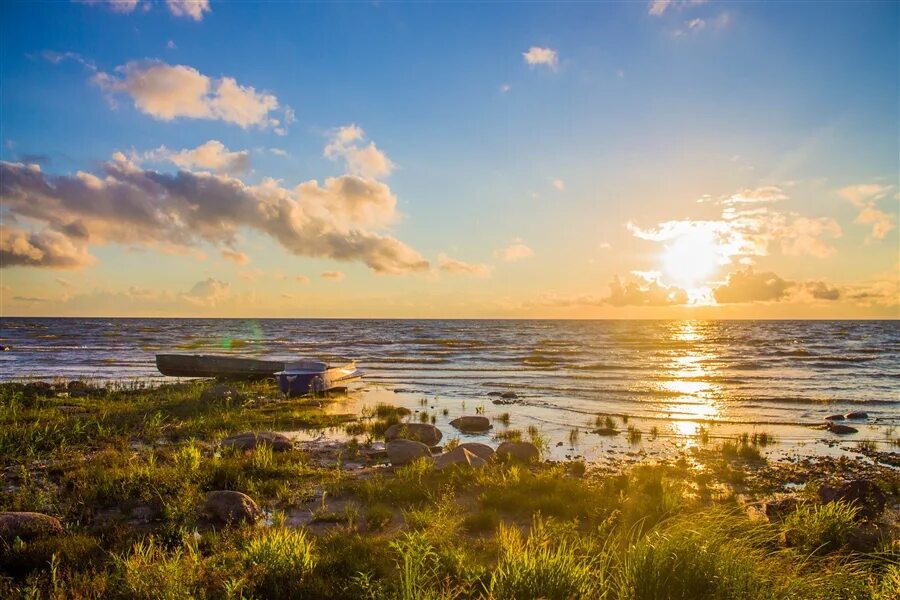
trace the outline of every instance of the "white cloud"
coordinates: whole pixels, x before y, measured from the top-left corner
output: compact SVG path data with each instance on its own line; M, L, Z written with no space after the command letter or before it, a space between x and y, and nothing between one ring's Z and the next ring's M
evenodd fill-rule
M338 282L344 280L345 276L344 272L338 271L329 271L321 273L321 278L327 280Z
M507 246L498 250L494 253L496 257L508 262L512 262L521 260L535 256L534 255L534 251L520 239L515 239Z
M213 278L209 278L198 282L188 292L181 294L181 298L193 305L205 307L214 307L228 297L230 293L230 284Z
M783 279L774 273L770 272L764 272L756 273L750 266L744 270L734 272L729 275L726 283L713 290L713 296L718 304L756 302L765 301L780 301L786 297L789 289L795 284Z
M168 161L185 170L193 170L197 169L206 170L221 174L231 174L235 175L249 172L251 168L251 163L248 151L229 151L222 142L215 140L210 140L193 149L185 149L178 151L170 150L165 146L161 146L155 150L134 157L135 159L156 162Z
M558 54L556 50L550 48L533 46L527 51L522 53L525 61L531 67L544 66L556 71L558 65Z
M671 3L671 0L651 0L648 11L649 15L659 16L665 13Z
M844 187L837 191L838 195L849 201L860 210L855 223L863 225L872 225L871 233L866 239L867 243L883 239L894 227L894 216L879 209L876 204L887 196L894 186L877 184L860 184Z
M559 191L563 191L566 189L566 185L564 181L561 179L553 179L551 182L552 186Z
M278 148L270 148L269 151L271 154L282 157L287 157L289 153L285 150Z
M37 167L0 161L0 198L6 211L0 234L0 255L4 266L22 265L55 268L78 268L95 261L88 251L89 246L117 243L133 247L147 246L165 251L195 252L202 242L233 249L239 229L251 229L269 236L294 255L362 262L379 274L401 274L428 270L429 264L417 251L393 237L377 231L397 220L396 199L386 184L350 175L328 178L321 184L313 179L287 189L269 178L254 186L230 176L184 171L164 173L141 169L119 152L113 160L104 164L99 175L81 171L71 175L45 175ZM41 229L29 231L13 224L17 218Z
M120 93L129 95L137 109L159 120L168 121L181 117L185 118L219 120L235 124L243 128L254 126L262 128L281 126L281 122L271 114L280 107L275 95L258 91L251 86L240 86L235 79L228 77L215 80L188 66L182 65L172 65L159 61L133 61L116 68L115 74L100 72L93 76L92 81L108 94L111 101L115 103L115 95Z
M302 275L298 275L294 277L295 281L302 284L307 284L310 282L310 278L306 276Z
M168 40L166 46L167 49L176 49L177 47L175 42L173 41L175 40Z
M486 278L491 275L491 268L489 265L477 263L468 263L451 257L441 252L438 256L438 268L442 271L452 274L469 274L477 277Z
M610 295L603 301L613 306L662 306L688 304L688 295L683 289L673 286L666 286L660 283L658 279L640 278L644 281L623 281L619 276L615 276L610 284Z
M354 123L337 128L331 132L330 139L324 150L324 156L335 160L339 158L345 160L347 171L352 174L375 179L390 175L395 165L383 151L379 150L374 142L361 146L356 142L362 142L365 138L365 132Z
M511 85L509 84L505 83L501 85L499 89L501 93L508 93L511 89Z
M220 255L225 259L241 266L245 265L251 262L250 257L245 253L229 248L224 248L220 250Z
M172 15L190 18L196 21L202 20L204 12L211 12L209 5L209 0L166 0L166 4L169 10Z
M91 5L104 5L114 12L127 14L132 12L141 4L141 0L80 0L81 3Z

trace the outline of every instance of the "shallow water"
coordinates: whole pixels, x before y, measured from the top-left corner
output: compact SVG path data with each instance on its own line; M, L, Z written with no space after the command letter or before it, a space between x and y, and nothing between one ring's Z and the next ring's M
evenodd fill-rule
M155 351L209 352L292 357L357 358L369 381L428 394L481 399L490 391L513 391L521 396L519 404L573 415L603 412L653 418L760 424L814 424L829 414L862 409L881 424L900 424L900 321L556 321L217 319L55 319L7 318L0 321L0 343L12 348L0 354L0 380L25 377L110 379L161 378L154 366Z

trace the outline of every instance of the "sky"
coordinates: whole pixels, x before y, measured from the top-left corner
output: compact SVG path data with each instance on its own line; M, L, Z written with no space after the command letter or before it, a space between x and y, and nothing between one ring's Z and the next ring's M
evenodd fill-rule
M83 2L3 2L0 15L0 316L164 316L466 318L900 318L900 2L716 2L712 1L471 3L270 3L169 0L87 1Z

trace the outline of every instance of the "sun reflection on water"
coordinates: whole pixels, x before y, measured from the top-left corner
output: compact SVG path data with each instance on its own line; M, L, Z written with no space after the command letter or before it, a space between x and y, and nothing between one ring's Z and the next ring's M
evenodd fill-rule
M716 356L701 349L705 340L703 329L693 322L674 322L671 339L681 351L680 355L673 356L668 370L663 373L665 378L661 383L661 390L677 395L664 410L664 416L668 416L672 419L671 428L675 434L686 438L685 445L690 446L696 443L693 439L697 434L704 421L717 419L720 415L717 398L723 389L709 378L712 374L704 365Z

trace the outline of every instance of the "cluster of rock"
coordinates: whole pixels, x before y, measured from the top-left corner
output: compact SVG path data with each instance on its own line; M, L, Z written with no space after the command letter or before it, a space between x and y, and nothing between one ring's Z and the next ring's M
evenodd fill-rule
M830 415L825 417L826 423L826 430L836 434L850 434L859 432L857 428L847 425L836 423L836 421L853 420L864 420L868 419L868 413L861 411L856 411L844 414L838 414Z
M435 469L440 470L456 465L475 467L481 467L493 459L531 462L539 459L540 453L537 447L529 442L504 442L495 450L486 444L475 442L460 443L449 452L444 453L438 444L444 435L435 425L416 423L402 423L393 425L386 430L385 435L387 456L391 463L398 466L408 464L419 459L433 460ZM450 421L452 425L464 433L485 432L491 428L491 422L484 416L464 416Z

